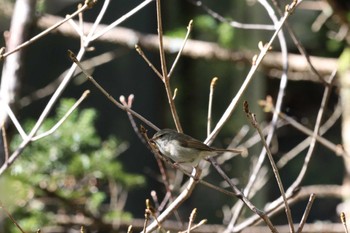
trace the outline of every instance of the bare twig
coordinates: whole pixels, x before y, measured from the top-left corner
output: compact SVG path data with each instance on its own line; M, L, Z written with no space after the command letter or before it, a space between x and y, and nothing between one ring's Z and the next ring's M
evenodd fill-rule
M161 224L158 220L156 214L156 212L153 206L151 206L151 204L149 200L150 199L146 199L146 212L150 214L154 219L157 223L158 227L158 229L161 229L162 228Z
M346 219L346 216L344 212L342 212L340 216L341 221L343 225L345 232L346 233L350 232L348 230Z
M292 5L286 10L284 15L279 22L279 25L277 25L276 30L270 40L261 50L255 62L252 66L243 83L235 96L231 101L231 102L224 113L219 121L216 125L214 129L211 133L209 137L208 136L204 143L211 143L219 132L225 123L229 118L232 114L237 105L238 102L248 86L261 62L271 47L273 41L274 41L282 27L284 23L292 12L293 12L295 5Z
M206 224L207 220L208 219L204 219L202 220L197 224L195 224L195 225L191 227L190 231L193 231L203 225ZM180 231L177 233L187 233L187 231Z
M2 131L2 139L4 147L5 160L5 164L6 163L9 157L9 150L7 137L6 132L6 128L3 124L1 131Z
M146 62L149 66L157 75L161 80L163 79L162 75L155 67L152 63L147 57L144 53L140 46L136 44L135 47L136 50L139 54Z
M78 20L79 26L74 20L70 19L68 22L76 32L79 36L80 40L80 45L83 46L83 40L85 35L84 34L81 27L80 28L81 24L81 14L78 15Z
M312 141L311 142L307 153L304 159L304 162L300 171L297 177L291 185L286 192L288 193L292 192L299 186L301 182L304 178L307 171L308 170L310 161L314 151L317 140L316 139L316 135L318 135L320 126L323 116L331 91L331 85L326 85L325 89L316 120L312 137L313 137ZM335 75L335 71L332 76L331 75L329 84L330 82L332 85Z
M128 107L120 103L116 100L101 86L95 80L91 75L89 75L78 60L76 56L73 52L69 50L68 53L68 54L70 58L83 72L86 76L86 78L94 84L108 99L118 107L123 110L130 113L131 114L146 124L153 129L157 131L159 131L159 128L157 127L152 123Z
M187 233L190 233L192 226L192 224L195 220L197 214L197 210L198 209L194 208L191 213L189 219L188 227L187 229Z
M274 25L254 24L248 24L242 23L235 21L227 19L222 16L204 4L203 3L202 1L196 0L187 0L196 6L200 7L205 11L211 16L221 22L229 24L231 27L243 29L260 30L275 30L275 29Z
M255 114L250 112L249 107L247 101L245 101L243 105L244 111L246 113L247 117L252 125L258 132L260 136L264 146L270 162L274 174L284 202L285 208L286 213L290 230L293 233L295 232L294 229L292 217L290 208L288 204L287 199L282 182L282 181L279 174L278 169L274 161L273 157L269 148L266 142L265 138L257 121L255 117Z
M232 181L224 172L221 168L216 162L214 158L210 157L209 160L213 166L223 179L226 181L233 191L237 198L241 200L248 208L259 216L266 224L270 229L272 233L276 233L277 231L276 229L269 218L266 213L261 210L260 210L246 197L244 195L236 186Z
M147 233L147 228L150 216L150 214L145 208L145 210L144 219L145 217L144 221L143 232L146 233Z
M28 136L17 119L11 108L6 104L1 101L0 102L1 104L2 102L4 106L5 105L3 109L5 108L8 116L9 116L11 120L16 128L18 132L22 138L22 140L25 140Z
M297 233L301 233L306 222L306 220L309 214L313 203L316 195L315 194L311 194L308 202L303 215L300 223L297 230Z
M338 155L349 156L346 151L342 148L342 146L337 145L326 139L318 135L315 135L314 138L315 138L317 142L331 150ZM280 113L279 116L281 119L285 120L294 127L305 134L309 136L313 136L313 134L312 130L309 129L304 126L295 120L291 117L288 116L284 113Z
M132 225L129 225L127 232L128 233L132 233L133 232L132 229Z
M173 97L172 91L170 85L170 77L168 76L168 72L166 64L165 53L163 45L163 33L162 24L161 9L160 0L156 0L157 20L158 33L159 45L159 49L161 65L162 73L162 77L167 95L168 101L173 118L176 127L178 131L179 132L183 132L177 112L174 101L172 97Z
M91 40L95 40L102 36L118 25L122 22L126 20L153 1L155 0L146 0L142 2L142 3L135 7L127 13L120 17L115 21L102 30L97 33L92 37L91 36ZM96 26L97 28L97 25Z
M167 209L162 212L157 218L160 223L164 221L165 219L169 217L169 215L183 203L191 194L193 190L196 185L196 180L200 175L200 170L193 169L193 174L192 174L195 179L191 178L185 189L181 192L173 202L169 205ZM153 221L146 229L146 230L142 232L149 232L155 230L157 226L157 222Z
M56 79L42 88L39 89L31 93L27 96L22 97L19 101L19 105L22 107L27 106L36 100L41 99L50 95L55 91L64 78L68 71L69 70L66 70ZM87 70L89 70L93 69L98 66L102 65L111 61L124 54L125 54L126 50L127 49L120 49L113 51L109 51L95 56L91 58L85 60L81 62L82 66ZM77 71L73 74L76 76L82 71Z
M333 113L328 119L320 128L319 132L319 136L315 139L323 146L325 141L327 145L331 146L326 148L332 148L332 151L336 154L342 154L343 156L347 156L347 155L343 153L346 153L340 145L336 145L322 137L319 137L321 136L327 132L336 122L340 117L342 113L342 110L340 102L339 102L333 112ZM278 168L282 168L283 167L292 159L296 156L300 154L301 150L302 151L309 146L312 138L312 131L306 128L308 133L309 137L305 139L300 143L292 149L283 155L282 155L280 160L277 163ZM295 121L292 121L298 124L303 130L305 126ZM295 120L289 117L286 119L289 123L288 119L290 119Z
M323 78L318 71L314 66L306 50L297 37L292 28L287 21L286 23L285 21L285 25L294 43L297 47L299 51L305 58L307 62L307 63L311 69L316 75L321 82L325 85L329 85L328 84ZM283 14L283 13L278 6L278 4L276 0L272 0L272 2L277 10L277 11L281 17ZM293 7L294 7L301 2L303 1L301 0L293 0Z
M6 214L18 229L23 233L25 233L25 232L17 222L11 214L4 206L0 201L0 208L4 210Z
M187 27L187 32L185 37L183 41L183 43L179 51L178 52L176 57L168 74L169 79L170 78L176 66L178 61L181 56L184 49L187 41L188 41L189 36L192 29L192 26L193 20L190 20L190 21Z
M51 134L55 132L63 123L71 114L80 104L83 100L85 100L90 93L89 89L88 91L87 89L78 100L66 113L51 129L43 133L32 138L31 140L34 141L38 140Z
M48 33L57 28L69 20L73 18L80 13L92 7L92 5L88 4L88 1L86 1L82 7L71 15L53 25L47 29L25 42L14 49L5 53L0 56L0 60L13 53L31 44L37 40L48 34Z
M211 128L212 114L212 104L214 91L216 83L218 79L217 77L214 77L211 82L210 85L210 89L208 105L208 109L207 124L207 136L209 136L211 132Z
M146 145L147 143L144 138L141 134L136 123L134 118L133 117L131 113L127 112L128 117L132 127L135 133L141 141L143 143ZM132 106L134 99L134 95L132 94L131 93L128 97L128 101L126 102L125 98L122 94L119 98L119 100L122 104L130 109L132 108Z

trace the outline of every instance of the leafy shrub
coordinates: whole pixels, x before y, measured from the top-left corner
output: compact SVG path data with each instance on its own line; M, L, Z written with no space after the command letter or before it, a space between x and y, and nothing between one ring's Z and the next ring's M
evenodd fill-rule
M6 207L10 210L14 217L25 230L32 231L47 225L74 225L74 221L68 222L63 219L73 219L78 216L103 224L120 219L131 218L130 214L123 211L127 191L131 189L144 184L144 178L139 175L129 173L123 170L122 164L115 158L128 148L127 143L118 141L115 137L111 137L103 142L97 134L93 124L97 112L92 108L80 111L74 111L58 130L52 134L31 144L0 180L2 189L1 199ZM55 116L47 120L42 126L39 133L49 130L55 123L61 119L74 102L71 98L62 101ZM6 232L18 232L14 225L8 220ZM15 149L20 142L20 138L14 138L11 148ZM35 122L31 121L26 124L27 128L31 128Z

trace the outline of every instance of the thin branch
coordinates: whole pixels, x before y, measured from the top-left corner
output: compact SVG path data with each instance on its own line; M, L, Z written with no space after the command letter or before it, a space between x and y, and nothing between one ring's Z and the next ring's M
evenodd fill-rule
M201 1L197 0L187 0L196 6L200 7L205 11L211 16L219 21L223 23L227 23L228 24L232 27L241 29L260 30L275 30L275 29L274 25L256 24L248 24L242 23L235 21L227 19L222 16L218 13L211 9L207 6Z
M131 114L146 124L153 129L157 131L159 131L159 128L142 116L128 107L120 103L116 100L101 86L95 80L92 76L87 73L87 72L81 64L74 53L72 51L68 50L68 54L70 58L83 72L88 80L92 82L108 99L118 107L123 110L130 113Z
M319 142L322 145L331 150L338 155L349 156L347 153L341 146L337 145L330 141L318 135L315 135L314 137L318 143ZM309 129L295 120L291 117L288 116L284 113L280 113L279 116L282 119L286 121L291 125L297 129L301 132L309 136L313 136L313 132L313 131Z
M193 172L193 177L197 177L196 178L197 179L192 178L191 178L184 190L180 193L174 201L168 206L166 210L161 213L157 218L160 223L164 221L170 216L172 212L180 206L191 194L193 190L196 185L196 181L197 180L200 174L199 170L194 169ZM156 229L157 225L157 221L153 221L146 229L146 230L142 232L150 232Z
M145 209L144 219L145 217L144 221L143 232L146 233L148 232L147 229L148 224L150 216L149 211L148 213Z
M286 10L284 15L279 22L279 24L276 28L276 30L270 40L261 50L261 51L257 57L256 61L252 65L252 66L243 83L235 96L229 105L214 129L211 133L209 137L208 136L204 143L211 143L219 132L228 119L229 119L237 105L238 102L247 88L250 82L253 78L253 76L261 63L261 62L271 47L273 41L274 41L282 27L284 23L287 19L294 9L294 5Z
M316 195L314 193L310 195L309 200L306 207L300 223L297 230L297 233L301 233L306 222L307 217L308 217L313 203Z
M66 70L56 79L50 83L26 96L22 97L19 101L19 106L24 107L30 105L33 101L44 98L52 94L57 88L62 81L69 70ZM109 51L95 56L85 60L81 62L82 66L85 67L86 70L90 70L107 63L115 59L125 53L126 49L120 49L113 51ZM73 76L77 76L82 71L76 71Z
M328 85L328 84L323 78L318 71L314 66L311 60L309 55L304 47L299 40L294 32L294 31L288 22L285 22L285 25L294 43L297 47L299 51L305 58L308 64L312 71L324 85ZM276 0L272 0L272 2L277 10L277 11L281 17L283 14L283 13L278 6L278 4ZM302 2L302 0L296 1L298 0L293 0L294 7L301 2Z
M205 219L201 220L198 224L196 224L190 228L190 231L193 231L203 225L207 223L207 219ZM187 231L180 231L177 233L187 233Z
M78 22L71 19L68 22L76 32L79 35L81 46L83 45L83 39L85 35L84 35L82 30L81 30L82 28L80 26L80 13L79 16L79 27L78 24L75 22Z
M157 19L158 35L159 45L159 49L161 65L162 73L162 77L167 95L168 101L173 118L175 124L178 132L183 132L177 112L174 101L172 97L173 97L172 91L170 85L170 79L168 75L168 71L166 65L165 53L163 45L163 33L162 24L161 9L160 0L156 0Z
M218 79L219 78L215 77L211 80L210 87L210 89L208 105L208 109L207 124L207 136L209 136L211 132L211 128L212 112L212 104L214 91L216 83Z
M344 228L345 233L349 233L346 220L346 216L344 212L341 212L340 218L343 226Z
M31 141L35 141L47 136L55 132L71 114L80 104L81 102L85 100L90 93L89 89L88 91L87 89L82 95L76 102L66 113L51 129L43 133L32 138Z
M21 49L31 44L37 40L48 34L50 32L74 17L79 14L79 13L91 8L92 5L87 4L88 1L86 1L84 5L78 10L71 15L53 25L37 35L33 37L27 41L20 45L16 47L16 48L1 55L0 56L0 60Z
M281 158L277 163L278 168L282 168L283 167L291 160L296 156L300 154L300 152L307 148L310 144L312 137L312 132L310 129L310 136L304 140L296 146L291 150L281 156ZM340 102L338 102L338 103L332 114L324 124L320 127L319 134L321 136L327 132L336 122L341 116L342 112L342 108ZM340 150L341 150L344 151L340 153L346 153L344 152L346 151L342 150L341 146L334 145L335 150L331 150L333 151L338 155ZM316 138L318 142L322 143L320 140ZM347 156L345 155L343 154L343 156Z
M18 132L22 138L22 140L25 140L28 136L17 119L15 115L9 106L1 101L1 104L2 102L6 110L7 114L10 118Z
M120 17L115 21L93 36L91 38L92 41L97 39L99 38L121 23L122 22L126 20L143 8L149 4L151 2L155 0L146 0L131 10L127 13ZM97 28L97 23L96 26Z
M81 12L78 16L78 20L79 24L78 23L80 30L78 31L81 31L80 40L80 46L83 46L83 41L84 43L83 39L85 34L84 31L84 22L83 15ZM80 8L83 6L80 4L79 3L78 8ZM74 20L71 20L68 22L72 21Z
M147 143L143 136L141 134L133 116L128 112L127 113L128 117L132 127L136 135L137 135L141 142L147 145ZM131 94L128 96L128 100L126 103L126 100L124 96L122 94L119 98L119 100L122 104L130 109L132 108L132 105L134 100L134 96L135 95Z
M163 77L162 75L152 63L147 57L144 53L140 46L136 44L135 47L136 50L139 54L146 62L149 66L157 75L162 81Z
M273 233L277 233L276 229L267 215L264 211L260 210L240 191L232 181L225 173L217 163L214 158L210 157L209 160L213 166L222 178L226 181L233 191L237 198L241 200L251 211L255 213L264 221L271 231Z
M308 167L311 158L313 154L316 143L316 137L319 133L319 130L325 108L328 102L329 97L331 92L331 86L327 85L324 92L323 96L317 116L312 137L313 137L309 147L309 149L306 156L305 155L304 163L300 172L298 176L288 190L292 190L298 186L299 186L304 177L309 166ZM332 76L330 78L330 83L332 83L334 79L336 73L334 72Z
M82 38L84 39L83 42L84 42L83 45L85 48L88 47L88 44L93 41L95 40L95 33L97 29L101 22L101 21L105 14L107 10L110 3L110 0L105 0L103 5L91 28L90 29L88 34L86 38ZM121 20L121 18L124 16L118 18L118 20L120 20L120 23L124 21L126 19Z
M190 20L190 21L187 27L187 32L185 37L183 41L183 43L179 51L178 52L176 57L168 74L169 79L170 78L174 70L179 59L180 58L183 51L185 47L186 43L188 40L190 33L192 29L192 26L193 20Z
M2 203L0 201L0 208L4 210L6 214L18 229L23 233L25 233L25 232L17 222L8 210L4 207Z
M250 112L249 107L247 101L243 102L244 108L243 106L245 114L246 112L247 117L254 128L256 129L260 136L263 144L265 148L267 154L274 174L284 203L289 226L290 228L291 233L295 232L290 208L288 204L287 199L283 185L279 174L278 169L275 163L272 155L268 145L267 144L265 138L257 121L254 114Z
M190 233L192 227L192 223L194 222L197 215L197 210L198 209L194 208L191 213L189 219L188 227L187 229L187 233Z
M7 137L6 131L6 127L3 125L1 130L2 132L2 139L4 147L5 160L5 164L6 163L9 157L9 149Z

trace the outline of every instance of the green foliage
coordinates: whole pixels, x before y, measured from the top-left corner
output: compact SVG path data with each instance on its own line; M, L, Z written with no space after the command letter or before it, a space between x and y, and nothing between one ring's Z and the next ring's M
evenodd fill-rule
M194 27L197 31L199 35L197 36L204 40L208 40L216 42L218 42L221 46L229 48L233 47L234 37L234 28L232 27L227 23L219 23L209 15L200 15L194 19Z
M198 39L209 41L216 41L217 39L216 31L217 31L217 21L210 16L206 15L200 15L196 17L195 18L193 22L193 28L195 31L197 35Z
M342 75L350 69L350 48L348 47L346 47L343 51L340 57L338 62L339 72Z
M217 23L215 19L209 15L200 15L196 17L194 21L196 26L199 30L205 31L209 30L211 31L215 31L217 27Z
M327 51L331 52L335 52L340 51L343 47L344 46L342 42L340 41L330 39L329 41L328 39L326 43Z
M221 23L218 28L218 40L219 44L220 44L225 47L233 47L234 35L234 28L229 25L230 24L225 23Z
M117 156L127 149L127 144L123 143L112 137L104 142L99 138L93 126L93 122L96 117L96 112L90 109L80 111L76 111L52 134L34 143L24 150L23 154L9 169L7 174L0 181L3 192L0 195L7 208L14 214L15 218L25 230L33 231L48 224L58 224L56 215L61 212L68 216L72 216L78 213L93 219L99 219L103 222L116 220L112 217L125 218L130 218L130 214L126 213L110 204L111 200L117 201L119 196L131 189L144 184L144 180L142 176L128 173L124 171L121 163L116 160ZM39 134L48 130L64 115L73 104L75 100L64 100L58 108L56 116L46 121L41 128ZM15 137L11 146L13 150L20 142L20 137ZM31 128L35 122L28 122L25 128ZM114 191L110 192L111 187L114 187ZM11 228L15 227L11 224ZM18 229L13 231L18 232Z
M187 32L186 28L182 27L181 28L177 28L173 30L168 31L164 34L167 36L174 38L184 38L186 36L186 32Z

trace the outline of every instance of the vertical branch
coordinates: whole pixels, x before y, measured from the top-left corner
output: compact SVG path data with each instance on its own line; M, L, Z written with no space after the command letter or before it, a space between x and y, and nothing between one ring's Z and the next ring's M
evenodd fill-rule
M212 112L212 103L214 90L216 83L218 79L217 77L214 77L211 82L210 87L209 99L208 108L207 125L207 136L209 136L211 132L211 128Z
M10 31L8 32L9 36L7 39L6 51L11 51L21 44L26 40L34 17L36 1L34 0L17 0L15 6L14 12L11 23ZM23 56L22 55L23 51L18 51L18 52L9 57L7 57L3 67L1 78L0 95L0 100L4 102L7 106L13 106L17 97L20 84L21 70L23 61L22 60ZM5 124L8 116L5 109L0 109L0 127ZM1 57L6 55L3 54Z
M2 132L2 138L4 146L4 151L5 157L4 162L6 163L9 157L9 150L7 138L5 125L4 127L3 125L1 130Z
M163 45L163 32L162 28L161 9L160 0L156 0L157 16L157 25L158 29L159 47L160 56L162 73L163 77L162 80L164 83L167 95L168 101L174 121L175 124L178 132L183 132L179 119L174 103L172 91L170 85L170 78L168 77L168 73L166 65L165 54L164 48Z

